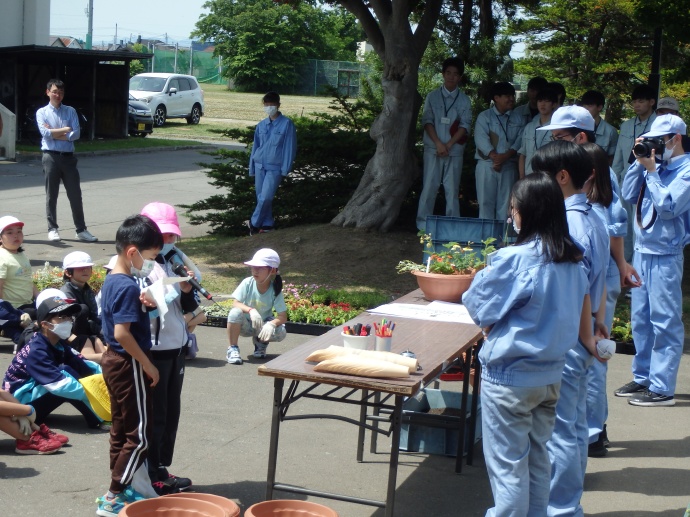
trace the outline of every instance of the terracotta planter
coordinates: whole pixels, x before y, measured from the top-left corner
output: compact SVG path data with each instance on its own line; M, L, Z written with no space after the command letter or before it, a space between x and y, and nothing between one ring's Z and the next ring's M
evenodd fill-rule
M467 275L448 275L433 273L428 273L417 271L412 271L412 274L416 276L417 282L424 295L424 298L430 301L440 301L460 303L462 294L468 290L474 277L474 273Z
M184 493L170 494L163 497L175 499L184 498L204 501L212 503L224 509L225 513L225 517L240 517L240 508L232 500L216 495L203 493L189 492L182 492Z
M164 515L167 517L225 517L226 513L223 508L213 503L196 499L186 498L173 498L162 497L143 500L126 505L119 514L120 517L158 517Z
M245 513L245 517L338 517L338 514L333 510L325 506L319 504L306 501L294 500L272 500L255 504L248 508Z

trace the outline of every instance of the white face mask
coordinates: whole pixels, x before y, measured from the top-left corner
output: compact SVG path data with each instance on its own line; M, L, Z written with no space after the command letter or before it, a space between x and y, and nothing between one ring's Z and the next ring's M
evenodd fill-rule
M278 107L276 106L266 106L263 108L265 113L270 117L274 116L277 112L278 111Z
M516 234L519 234L520 232L520 227L518 227L516 222L514 218L513 217L512 224L513 228Z
M675 148L677 144L674 144L672 148L665 147L664 152L662 156L662 161L667 161L672 157L673 151Z
M164 244L160 252L161 255L165 256L171 251L172 251L175 245L172 243L167 243L165 244Z
M68 338L71 334L73 323L72 321L65 321L57 324L51 323L53 327L50 330L60 338L64 340Z
M155 265L155 261L148 259L144 259L138 249L137 251L144 262L141 269L135 268L133 264L134 263L130 262L130 272L134 277L141 278L145 278L149 276L153 270Z

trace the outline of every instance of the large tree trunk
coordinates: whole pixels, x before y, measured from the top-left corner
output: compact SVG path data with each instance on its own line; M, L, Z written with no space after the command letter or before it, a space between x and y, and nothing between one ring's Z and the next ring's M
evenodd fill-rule
M402 203L413 181L419 172L419 166L413 151L414 129L420 104L419 95L417 91L417 74L413 73L397 80L383 79L382 83L384 94L383 110L373 123L369 134L377 143L376 152L368 163L361 181L353 195L343 210L333 219L332 224L340 226L351 226L387 232L395 223Z

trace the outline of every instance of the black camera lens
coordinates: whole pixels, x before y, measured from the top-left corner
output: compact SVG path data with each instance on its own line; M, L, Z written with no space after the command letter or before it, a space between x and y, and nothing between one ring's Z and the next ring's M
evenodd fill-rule
M652 150L654 151L656 156L660 156L663 154L665 147L665 143L662 138L658 137L654 137L652 138L646 138L641 142L634 145L633 150L633 154L637 157L651 157Z

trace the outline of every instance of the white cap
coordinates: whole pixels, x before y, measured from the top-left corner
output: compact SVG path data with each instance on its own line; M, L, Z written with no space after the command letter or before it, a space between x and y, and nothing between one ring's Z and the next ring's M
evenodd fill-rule
M686 124L680 117L670 114L666 114L657 116L652 125L650 131L640 136L645 138L649 138L667 135L676 134L686 135Z
M94 264L91 258L87 253L80 251L76 251L68 254L63 260L63 269L84 267L93 266Z
M57 297L58 298L67 299L67 295L62 291L58 289L54 288L47 288L39 293L36 298L35 304L38 309L42 302L49 298L53 298Z
M104 268L109 270L112 271L117 263L118 255L113 255L115 256L112 256L107 264L107 265L104 266Z
M265 267L278 268L280 264L280 259L278 255L274 250L268 248L264 248L259 250L254 254L253 258L249 261L243 263L248 266L261 267Z
M550 124L536 129L539 130L549 130L575 128L585 131L594 131L595 127L595 122L588 110L580 106L565 106L556 110L552 115Z
M0 233L2 233L6 227L10 226L15 225L22 227L24 226L24 223L20 221L20 220L13 216L6 216L0 217Z

